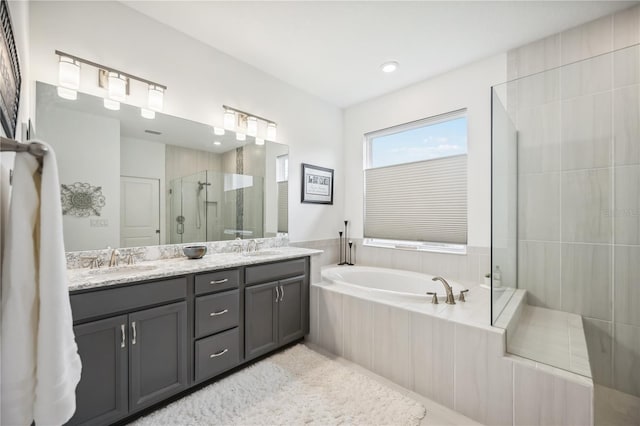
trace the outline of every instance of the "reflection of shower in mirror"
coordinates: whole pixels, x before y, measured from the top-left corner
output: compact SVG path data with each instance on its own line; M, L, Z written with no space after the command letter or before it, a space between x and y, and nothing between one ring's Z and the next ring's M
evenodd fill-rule
M203 200L201 200L201 193L205 186L210 186L212 183L198 181L197 184L198 185L196 201L197 205L196 206L196 228L201 229L202 218L201 217L202 213L201 212L201 207L206 208L205 204Z

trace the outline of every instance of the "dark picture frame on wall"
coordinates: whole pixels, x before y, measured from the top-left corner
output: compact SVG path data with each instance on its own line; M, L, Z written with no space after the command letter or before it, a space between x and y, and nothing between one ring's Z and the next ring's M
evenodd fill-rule
M301 203L328 204L333 205L333 192L334 170L332 169L302 163Z
M19 103L20 99L21 79L17 50L10 17L7 0L0 0L0 24L1 28L0 33L0 120L5 135L10 138L15 138L17 124Z

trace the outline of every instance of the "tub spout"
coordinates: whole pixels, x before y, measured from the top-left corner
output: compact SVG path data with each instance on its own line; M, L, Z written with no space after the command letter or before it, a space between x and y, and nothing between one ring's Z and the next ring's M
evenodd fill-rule
M452 305L456 304L453 293L452 288L447 281L443 278L439 276L437 276L432 278L432 281L440 281L444 285L446 293L446 302L444 303Z

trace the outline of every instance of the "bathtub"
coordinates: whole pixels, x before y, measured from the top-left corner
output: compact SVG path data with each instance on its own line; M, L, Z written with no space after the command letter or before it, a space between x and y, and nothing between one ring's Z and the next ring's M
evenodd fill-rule
M337 266L323 269L322 276L324 282L357 287L365 290L412 299L425 300L432 297L425 294L429 292L436 292L442 304L445 300L446 294L443 284L438 281L432 281L433 276L426 274L401 270L363 266ZM460 291L466 289L463 285L447 279L457 300Z

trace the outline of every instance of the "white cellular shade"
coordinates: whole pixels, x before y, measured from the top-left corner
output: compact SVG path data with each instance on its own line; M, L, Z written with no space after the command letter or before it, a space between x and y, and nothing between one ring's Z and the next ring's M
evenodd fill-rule
M460 244L467 243L467 155L449 157L365 170L365 218L364 237L369 238Z
M281 233L288 233L288 181L282 181L277 183L278 191L278 226L277 231Z

